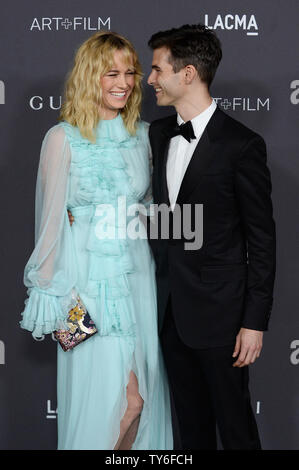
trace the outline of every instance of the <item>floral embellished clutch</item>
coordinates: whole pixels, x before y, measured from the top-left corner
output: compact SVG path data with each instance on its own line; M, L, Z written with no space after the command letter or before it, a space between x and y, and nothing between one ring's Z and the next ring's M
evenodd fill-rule
M68 351L72 349L79 344L94 335L97 331L97 329L82 301L77 295L76 304L68 313L67 324L70 330L65 330L61 329L54 332L54 335L64 351Z

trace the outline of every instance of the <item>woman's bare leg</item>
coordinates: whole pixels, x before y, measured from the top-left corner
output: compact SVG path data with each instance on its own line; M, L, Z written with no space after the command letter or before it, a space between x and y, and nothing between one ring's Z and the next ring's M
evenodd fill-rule
M127 450L131 449L136 437L138 429L140 419L140 415L143 407L143 400L139 393L138 388L138 383L136 375L131 371L130 373L129 382L127 386L127 401L128 405L125 413L121 421L120 426L120 434L117 442L113 450Z
M131 425L126 432L121 442L120 443L118 450L129 450L131 449L134 442L135 441L138 430L140 419L140 414L132 423Z

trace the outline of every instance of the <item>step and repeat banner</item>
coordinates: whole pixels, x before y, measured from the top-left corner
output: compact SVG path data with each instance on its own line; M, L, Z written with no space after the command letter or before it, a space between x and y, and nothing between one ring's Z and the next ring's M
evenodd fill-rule
M299 126L299 92L298 29L299 7L298 0L178 0L100 0L54 0L50 1L28 0L10 0L0 5L0 92L1 245L0 398L0 449L56 449L57 441L56 362L57 343L50 334L40 341L34 340L29 332L20 329L19 325L26 295L23 279L24 267L33 249L35 186L41 143L46 131L57 122L65 77L73 62L74 51L85 39L98 30L112 30L127 36L136 47L143 67L144 79L143 119L149 122L174 111L170 108L157 108L153 90L145 83L151 68L151 53L146 44L152 33L187 23L203 23L216 31L223 45L223 58L215 78L211 91L220 108L262 135L267 143L269 165L272 175L274 212L277 228L277 271L273 312L269 331L265 334L262 355L251 368L251 383L252 401L264 449L299 449L299 212L298 208L299 180L298 130Z

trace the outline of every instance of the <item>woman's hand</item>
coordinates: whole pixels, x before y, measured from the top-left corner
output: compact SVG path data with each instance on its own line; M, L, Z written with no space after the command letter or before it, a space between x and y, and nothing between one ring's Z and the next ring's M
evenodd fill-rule
M73 223L75 219L74 218L72 214L69 210L67 210L70 224L72 226Z

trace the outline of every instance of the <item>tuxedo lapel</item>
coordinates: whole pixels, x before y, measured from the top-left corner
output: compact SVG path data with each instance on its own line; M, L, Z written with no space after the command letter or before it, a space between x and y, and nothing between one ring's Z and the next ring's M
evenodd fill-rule
M216 149L219 147L214 143L224 134L221 134L224 113L217 108L212 116L205 129L195 149L182 181L177 199L176 204L184 204L188 199L188 197L200 182L201 175L206 171L216 156Z
M168 189L167 182L167 160L170 141L170 138L168 134L168 129L173 127L176 123L176 116L171 116L166 125L162 130L159 136L159 150L158 152L159 156L158 177L158 181L161 182L159 203L165 203L168 205L170 205Z
M165 203L168 205L170 205L168 189L167 180L167 170L166 172L167 164L167 159L170 140L165 138L162 149L161 153L162 157L160 173L161 189L161 203Z
M177 199L176 204L182 204L188 199L188 195L192 192L194 188L199 182L200 176L204 171L209 164L211 160L211 146L208 135L207 131L205 130L200 139L195 149L182 181L178 195Z
M223 126L226 115L217 107L206 127L195 149L182 181L176 204L182 204L187 201L188 197L200 181L201 176L211 164L216 155L219 148L216 144L224 135ZM157 160L157 181L159 188L159 195L158 202L170 205L167 182L167 161L170 139L168 134L169 128L173 128L176 124L177 120L176 114L169 117L160 130L155 136L155 145L158 157Z

